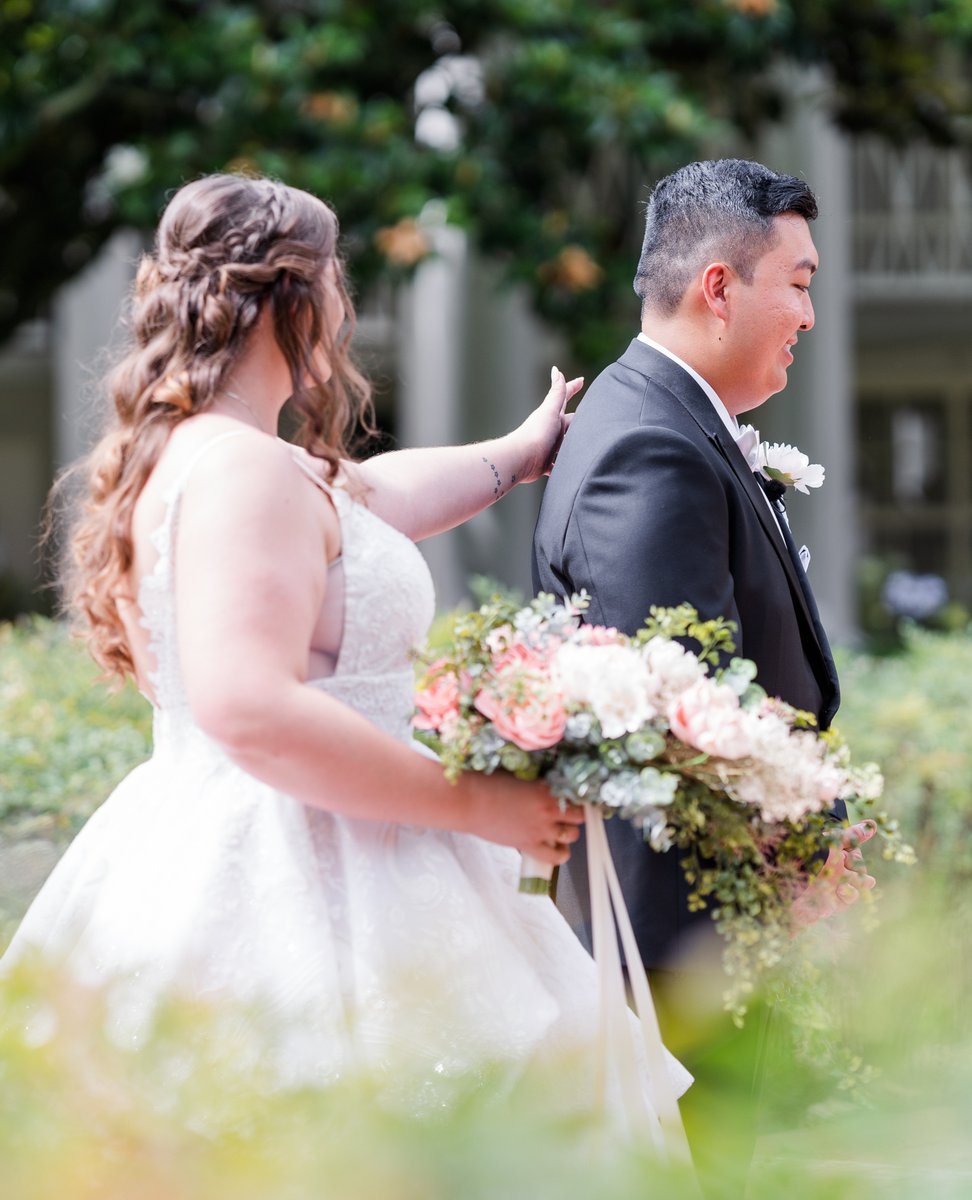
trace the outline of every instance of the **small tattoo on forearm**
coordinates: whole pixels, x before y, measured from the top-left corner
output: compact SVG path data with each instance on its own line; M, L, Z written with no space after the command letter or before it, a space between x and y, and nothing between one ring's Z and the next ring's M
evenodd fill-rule
M482 461L487 464L493 475L495 485L493 491L495 497L501 496L502 488L502 483L501 478L495 464L489 461L486 456L482 456ZM513 481L515 483L515 475Z

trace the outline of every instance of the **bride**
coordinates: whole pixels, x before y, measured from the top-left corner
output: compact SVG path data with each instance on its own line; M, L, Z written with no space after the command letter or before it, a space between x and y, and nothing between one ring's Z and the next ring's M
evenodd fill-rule
M347 356L355 318L344 286L335 214L315 197L271 180L216 175L186 185L174 196L137 274L132 317L133 346L108 380L114 420L87 463L88 493L75 525L69 597L94 657L110 677L133 677L154 708L154 756L125 779L79 834L32 905L1 964L4 972L29 953L57 959L82 982L109 985L116 1031L137 1046L161 997L171 993L254 1006L274 1020L273 1068L283 1083L327 1082L354 1068L392 1071L406 1054L427 1078L459 1076L487 1062L518 1070L532 1059L566 1060L593 1040L598 1012L594 965L550 902L517 893L518 851L560 865L578 835L579 809L562 810L542 784L467 774L454 787L411 740L412 651L434 615L431 580L414 542L467 520L513 486L543 475L566 428L565 405L581 385L556 372L543 403L508 436L473 446L400 451L352 462L348 438L367 421L369 389ZM285 402L297 418L299 449L275 436ZM674 1088L683 1091L689 1077L670 1060Z

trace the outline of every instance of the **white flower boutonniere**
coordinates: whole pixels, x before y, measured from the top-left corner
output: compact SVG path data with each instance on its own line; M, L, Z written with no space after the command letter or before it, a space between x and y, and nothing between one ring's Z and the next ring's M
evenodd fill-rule
M759 448L759 465L764 474L786 486L792 486L804 494L809 494L809 489L821 486L825 479L825 470L821 464L810 463L809 458L796 447L779 443L770 444L762 442Z
M740 427L740 435L737 441L754 471L786 487L793 487L805 494L809 494L809 489L820 487L825 479L825 470L821 464L810 463L808 456L795 447L787 444L760 441L758 431L748 424Z

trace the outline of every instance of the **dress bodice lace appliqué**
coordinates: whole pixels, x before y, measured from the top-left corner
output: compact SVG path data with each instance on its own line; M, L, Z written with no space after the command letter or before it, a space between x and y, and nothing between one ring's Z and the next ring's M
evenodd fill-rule
M294 450L294 466L332 498L341 526L344 591L344 629L333 675L307 682L354 708L385 731L402 740L409 740L414 686L412 652L423 640L434 612L434 591L428 568L414 544L339 487L326 484ZM189 476L201 455L212 446L239 433L233 430L203 444L166 494L166 515L151 539L158 556L153 570L143 577L139 591L139 604L156 666L150 677L156 701L155 739L157 750L176 737L184 740L191 731L192 722L180 667L176 631L174 554L182 497Z

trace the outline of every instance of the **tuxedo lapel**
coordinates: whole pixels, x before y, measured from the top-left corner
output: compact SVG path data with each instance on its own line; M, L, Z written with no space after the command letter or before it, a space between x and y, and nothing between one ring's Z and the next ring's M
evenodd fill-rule
M824 706L820 716L821 727L826 728L839 705L839 682L831 648L820 618L814 595L782 506L774 505L776 518L770 510L770 502L740 450L720 422L721 428L712 439L730 466L750 501L764 530L770 538L787 577L794 603L812 634L818 650L823 679L819 676Z
M783 534L794 570L800 582L816 638L820 647L830 689L830 694L825 696L825 707L821 717L822 724L826 727L836 711L839 703L839 680L828 637L820 619L814 595L805 571L800 560L800 553L786 518L782 501L778 501L773 505L780 517L780 529Z
M814 616L816 609L815 602L812 609L807 598L808 582L798 556L792 553L784 532L785 518L779 513L775 518L765 494L752 470L735 443L723 426L722 435L714 438L717 447L732 469L742 489L746 494L762 527L771 540L786 574L795 599L805 618L816 632Z

